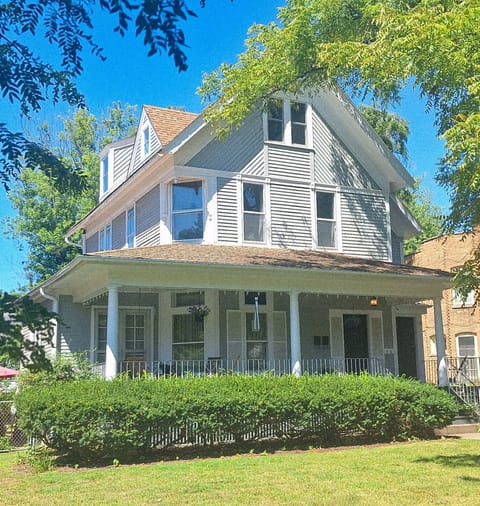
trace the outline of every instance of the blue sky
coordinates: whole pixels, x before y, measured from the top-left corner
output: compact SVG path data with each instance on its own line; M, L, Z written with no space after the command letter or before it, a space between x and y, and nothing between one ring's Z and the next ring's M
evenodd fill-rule
M191 0L187 3L198 13L198 18L189 18L183 25L189 47L187 51L189 68L186 72L179 73L167 56L148 58L146 48L130 32L124 39L113 33L111 19L105 15L97 16L95 24L95 36L97 41L105 50L107 61L103 62L88 54L84 57L84 72L78 81L79 88L85 94L90 110L95 114L100 114L114 101L138 105L147 104L162 106L183 106L190 112L201 112L202 105L196 91L201 82L202 74L213 70L223 62L233 63L243 50L247 30L254 22L265 23L274 19L282 0L207 0L206 8L200 9L198 0ZM448 203L444 191L436 185L433 178L438 160L442 153L442 143L436 138L432 115L426 115L424 105L414 93L406 92L402 104L395 110L409 120L411 133L409 143L410 160L409 169L413 175L422 176L434 202L447 209ZM18 245L0 230L0 290L10 291L25 283L22 264L24 252L20 251ZM35 123L56 121L67 112L65 107L46 107L33 119ZM11 120L11 111L2 104L0 123L8 120L12 128L33 128L33 124ZM0 187L0 219L13 214L4 190Z

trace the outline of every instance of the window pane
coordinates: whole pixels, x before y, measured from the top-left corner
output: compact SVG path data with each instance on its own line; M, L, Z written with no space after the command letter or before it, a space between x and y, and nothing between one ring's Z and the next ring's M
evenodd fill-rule
M183 314L179 315L173 315L173 343L186 343L203 341L204 337L204 323L203 319L198 320L191 314Z
M248 211L263 212L263 185L259 184L244 183L243 188L243 193L244 211Z
M150 134L149 127L147 127L143 132L143 154L146 155L149 153L150 149L150 137L149 132Z
M270 99L268 102L267 108L268 116L269 119L275 119L283 121L283 100L279 99Z
M132 208L127 211L127 246L129 247L133 247L134 245L135 229L135 212L134 208Z
M475 356L475 336L471 335L472 336L458 336L458 348L459 356L463 357L466 356L471 356L469 357Z
M269 120L268 123L268 139L272 141L283 141L283 121L273 120Z
M335 247L335 222L317 220L317 224L318 242L318 246L325 247Z
M284 128L283 111L283 101L279 99L273 99L268 102L267 110L268 120L268 139L275 141L283 141Z
M173 194L173 210L175 211L199 209L203 209L202 192L202 181L192 181L190 182L173 184L172 192Z
M108 189L108 171L109 173L108 166L108 157L105 157L103 160L103 173L102 177L103 181L103 192L106 192Z
M305 145L306 143L306 135L305 133L306 127L305 125L292 123L292 143L295 144Z
M263 227L264 223L264 218L263 214L252 214L244 213L244 241L263 241L264 239Z
M195 344L174 344L172 351L173 356L173 360L204 360L204 347L203 343L197 343Z
M317 217L325 219L334 219L334 193L318 192L316 193L317 209Z
M173 214L173 234L174 240L180 240L199 239L203 238L203 212L196 212L192 213Z
M204 304L204 292L179 292L173 294L172 303L173 307L183 307Z
M246 341L267 341L267 315L264 313L259 313L260 330L253 330L254 319L255 315L254 313L246 313Z
M265 360L267 356L267 343L263 342L247 342L247 359Z
M291 107L291 120L296 123L305 123L305 117L306 105L303 103L292 102Z

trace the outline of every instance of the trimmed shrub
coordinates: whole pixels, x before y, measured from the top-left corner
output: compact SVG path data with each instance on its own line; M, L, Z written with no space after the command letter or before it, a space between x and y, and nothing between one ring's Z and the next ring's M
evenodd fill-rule
M430 436L434 428L442 427L450 423L457 411L454 400L446 393L431 386L401 378L368 376L363 375L289 376L227 376L129 380L120 378L113 381L96 380L65 382L26 388L17 397L16 402L21 425L28 435L41 440L50 448L76 458L117 457L125 452L140 452L152 447L181 443L207 444L219 441L244 441L268 438L316 437L321 444L333 444L352 436L366 437L370 442Z

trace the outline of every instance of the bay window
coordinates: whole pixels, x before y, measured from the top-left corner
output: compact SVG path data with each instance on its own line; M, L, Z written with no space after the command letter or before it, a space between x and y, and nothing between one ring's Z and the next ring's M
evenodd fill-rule
M203 239L203 188L202 181L188 181L190 182L174 183L172 186L172 231L173 239L177 241Z
M264 242L264 237L265 210L264 201L264 187L262 184L250 183L243 183L243 237L244 241Z

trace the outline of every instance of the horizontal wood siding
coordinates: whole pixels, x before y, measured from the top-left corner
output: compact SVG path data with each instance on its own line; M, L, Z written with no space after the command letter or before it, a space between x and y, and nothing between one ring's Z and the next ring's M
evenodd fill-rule
M275 145L268 145L268 176L274 178L291 179L297 181L310 182L311 180L310 151L289 146Z
M389 237L387 226L387 221L385 201L382 195L376 195L356 193L342 193L341 197L342 229L343 252L347 254L380 260L388 261L388 243Z
M98 251L98 232L96 232L96 233L86 238L86 253L89 253Z
M272 183L270 188L272 245L282 247L312 248L311 221L311 189L307 186L298 186L276 183Z
M160 229L159 225L160 221L160 193L159 186L157 185L136 202L135 216L136 220L136 247L159 244L160 240Z
M238 243L238 219L237 186L237 180L226 178L217 178L217 236L219 242Z
M353 157L342 143L335 136L318 115L314 111L313 116L313 147L315 152L314 157L314 179L316 183L329 185L333 184L358 188L371 189L379 189L375 183Z
M91 313L90 308L78 303L74 303L71 296L61 296L59 302L59 311L61 315L61 323L59 324L60 350L56 350L64 354L85 352L90 350L90 323Z
M113 221L112 219L112 249L119 249L125 246L126 240L126 225L125 212L120 213Z
M249 173L254 173L258 175L263 175L264 171L263 164L263 136L262 119L260 113L256 113L248 118L242 127L224 140L221 141L214 139L191 159L185 164L191 166L223 171Z
M125 180L130 162L133 150L133 145L115 149L114 152L113 185L115 185Z

